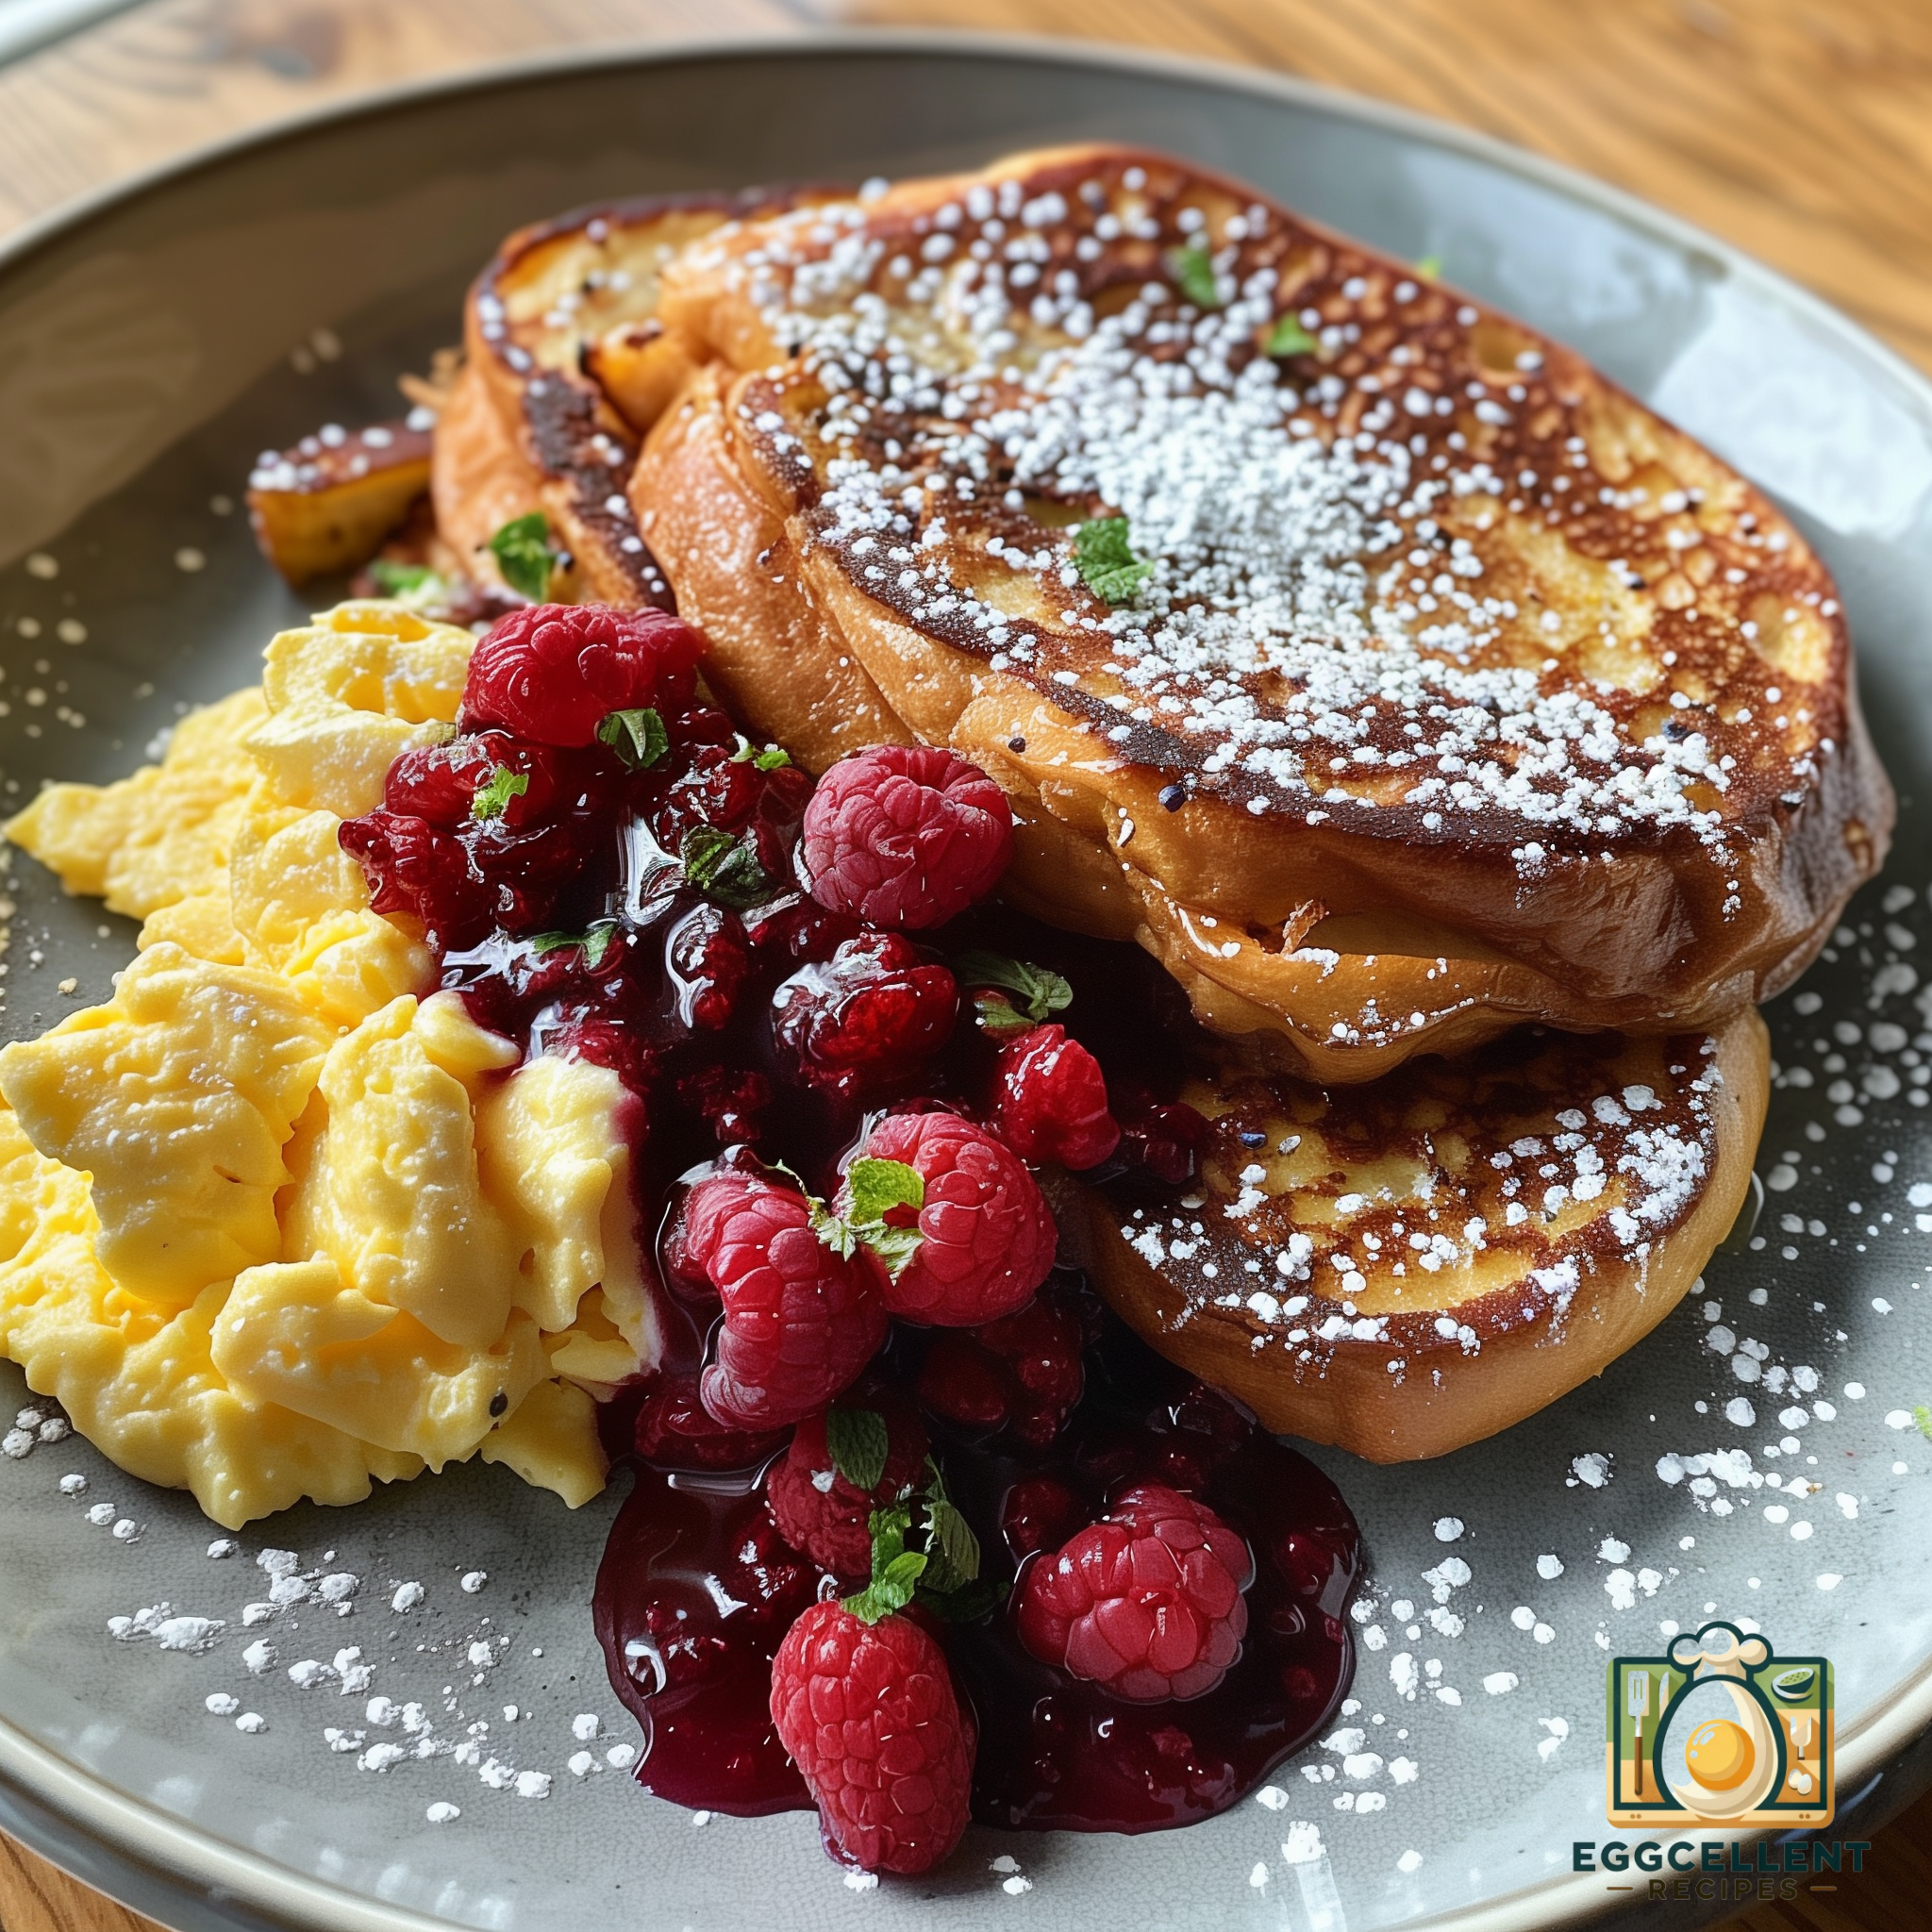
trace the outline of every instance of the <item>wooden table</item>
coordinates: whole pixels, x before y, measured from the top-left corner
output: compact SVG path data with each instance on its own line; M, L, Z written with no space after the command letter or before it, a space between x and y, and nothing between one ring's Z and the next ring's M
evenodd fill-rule
M159 0L0 74L0 233L131 170L201 142L374 85L562 43L798 31L819 24L919 24L1091 37L1277 68L1461 121L1577 165L1705 225L1812 286L1932 371L1932 7L1921 0ZM1727 1932L1918 1932L1932 1916L1932 1798L1883 1833L1861 1881L1737 1919ZM0 1838L0 1932L142 1932L142 1922Z

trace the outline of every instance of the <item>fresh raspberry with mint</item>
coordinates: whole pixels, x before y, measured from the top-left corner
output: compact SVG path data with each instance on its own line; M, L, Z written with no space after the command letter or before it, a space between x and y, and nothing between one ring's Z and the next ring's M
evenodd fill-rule
M897 1501L921 1483L930 1443L912 1403L892 1390L880 1388L849 1392L838 1405L800 1421L787 1454L773 1464L766 1477L766 1505L787 1541L847 1582L866 1579L872 1568L873 1543L870 1522L873 1511Z
M703 1371L698 1391L705 1409L718 1422L734 1429L765 1429L794 1422L827 1403L855 1380L884 1341L889 1319L878 1292L879 1268L867 1253L839 1254L814 1231L812 1205L801 1191L751 1174L726 1172L696 1183L684 1205L680 1243L683 1265L701 1273L720 1297L724 1312L713 1358Z
M898 931L938 927L991 892L1004 872L1012 853L1012 815L1003 791L984 772L941 748L922 746L879 746L858 753L832 766L823 776L805 810L801 856L813 896L828 908Z
M1052 1164L1077 1172L1096 1166L1116 1151L1122 1131L1109 1110L1106 1079L1092 1054L1058 1024L1045 1024L1020 1034L1000 1049L995 1078L996 1121L1001 1139L1027 1162Z
M862 1870L914 1874L931 1870L953 1852L967 1825L977 1726L956 1692L945 1656L929 1631L911 1618L882 1607L870 1591L843 1602L822 1600L798 1617L778 1648L772 1666L770 1710L776 1732L818 1804L824 1833L840 1855Z
M466 732L497 726L522 738L555 746L590 746L608 729L607 741L629 762L645 762L663 729L663 717L690 706L694 687L694 667L707 646L702 635L687 623L661 610L621 611L603 606L542 604L516 608L498 620L474 646L458 721ZM636 720L636 730L625 729L625 717Z
M1020 1640L1034 1656L1133 1703L1195 1698L1212 1690L1240 1657L1247 1624L1246 1590L1254 1578L1254 1559L1245 1540L1205 1505L1161 1484L1143 1484L1122 1493L1103 1519L1077 1532L1056 1552L1037 1557L1024 1574L1014 1611Z
M1045 1198L1023 1161L982 1126L947 1111L890 1114L873 1129L853 1170L864 1163L893 1163L903 1176L896 1225L913 1239L890 1271L883 1295L890 1313L930 1325L966 1327L1008 1315L1030 1301L1053 1266L1058 1232ZM851 1218L856 1208L853 1176L849 1174L834 1207L841 1218Z

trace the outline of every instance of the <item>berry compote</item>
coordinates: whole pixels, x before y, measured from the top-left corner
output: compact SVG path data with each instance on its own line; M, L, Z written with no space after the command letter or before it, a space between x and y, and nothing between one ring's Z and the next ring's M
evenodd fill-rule
M765 1477L793 1429L737 1427L709 1409L721 1326L738 1320L684 1239L683 1203L702 1176L734 1173L806 1194L791 1215L862 1271L921 1224L910 1207L843 1208L861 1165L917 1182L912 1169L863 1152L882 1114L949 1110L1016 1156L1182 1191L1194 1177L1207 1124L1174 1097L1198 1046L1183 994L1139 948L1071 937L969 895L932 853L1006 851L998 790L950 757L929 758L944 786L868 818L862 759L902 787L923 781L917 758L866 754L840 767L838 813L818 812L819 841L866 891L817 888L800 848L814 784L778 747L751 745L696 685L702 638L670 615L543 606L507 616L478 643L458 732L395 761L379 808L341 827L380 910L420 933L475 1020L524 1048L608 1066L624 1082L640 1245L657 1305L659 1353L600 1412L607 1448L636 1470L600 1570L593 1613L614 1687L644 1728L641 1783L691 1807L748 1815L810 1805L770 1718L771 1661L791 1625L817 1599L850 1588L786 1541L766 1501ZM1360 1560L1356 1523L1321 1471L1136 1340L1064 1266L1016 1309L1008 1292L974 1325L929 1327L871 1317L887 1339L861 1386L916 1403L932 1451L919 1482L977 1539L976 1572L904 1606L938 1633L978 1724L974 1813L1003 1826L1142 1831L1184 1824L1228 1807L1325 1724L1347 1690L1354 1660L1345 1610ZM1106 1513L1110 1496L1149 1482L1195 1496L1248 1541L1255 1564L1242 1652L1211 1690L1187 1701L1135 1705L1033 1657L1015 1636L1009 1604L1025 1566ZM946 831L953 810L974 813L970 838Z
M1032 1657L1014 1632L1008 1598L974 1619L944 1624L942 1641L979 1723L973 1810L983 1824L1138 1833L1187 1824L1229 1808L1330 1721L1349 1687L1355 1656L1345 1607L1361 1562L1358 1529L1338 1490L1309 1460L1268 1437L1230 1404L1153 1354L1092 1298L1080 1275L1059 1270L1041 1298L1074 1313L1083 1392L1058 1432L1028 1442L1019 1404L981 1411L981 1425L962 1424L946 1374L924 1374L934 1350L959 1331L897 1330L881 1367L918 1395L950 1492L977 1533L991 1583L1008 1589L1027 1561L1100 1515L1108 1494L1153 1480L1197 1494L1247 1539L1256 1561L1240 1660L1208 1694L1184 1703L1131 1704ZM644 1465L611 1530L594 1597L595 1622L613 1686L644 1730L639 1781L684 1806L745 1815L812 1807L809 1793L779 1746L767 1708L771 1659L792 1619L812 1600L841 1586L783 1542L764 1501L762 1467L725 1473Z

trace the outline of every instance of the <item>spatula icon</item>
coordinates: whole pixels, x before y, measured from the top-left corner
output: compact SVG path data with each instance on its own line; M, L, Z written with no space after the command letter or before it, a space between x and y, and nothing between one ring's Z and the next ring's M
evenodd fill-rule
M1626 1678L1626 1708L1633 1722L1633 1774L1636 1797L1640 1802L1644 1796L1642 1729L1644 1718L1650 1707L1651 1680L1647 1672L1636 1671Z

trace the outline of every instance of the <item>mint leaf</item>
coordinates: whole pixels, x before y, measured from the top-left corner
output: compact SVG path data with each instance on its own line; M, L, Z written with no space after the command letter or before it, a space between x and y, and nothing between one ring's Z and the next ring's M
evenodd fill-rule
M999 988L1013 995L1012 1005L1035 1024L1044 1022L1053 1014L1063 1011L1073 1003L1073 988L1064 977L1038 965L985 951L973 950L957 957L952 965L957 981L971 988Z
M989 1578L982 1578L948 1591L921 1586L917 1593L921 1605L945 1621L953 1623L968 1623L979 1621L997 1607L1008 1593L1011 1585Z
M865 1590L843 1600L842 1607L867 1624L874 1624L910 1602L928 1560L924 1553L905 1551L905 1536L911 1524L910 1510L902 1505L872 1512L868 1521L873 1541L873 1569L871 1582Z
M837 1237L819 1227L820 1238L849 1257L852 1248L843 1243L863 1242L878 1258L896 1280L925 1238L917 1224L917 1212L924 1206L924 1181L913 1167L895 1161L862 1157L853 1162L846 1176L852 1205L844 1223L826 1222L840 1230Z
M1004 1041L1032 1030L1036 1024L1003 992L988 990L974 994L974 1019L980 1030L995 1041Z
M1414 265L1415 272L1424 278L1432 281L1440 279L1444 268L1441 257L1432 254L1417 259Z
M500 765L493 768L491 775L473 795L471 809L473 818L479 821L491 821L504 817L511 799L527 793L529 783L528 775Z
M929 1588L941 1593L955 1591L978 1579L981 1558L977 1540L963 1515L949 1499L938 1463L929 1456L926 1463L929 1478L924 1502Z
M542 958L552 952L580 946L585 950L587 966L593 970L601 963L617 930L616 921L597 923L583 934L555 931L534 935L525 941L534 956Z
M1914 1424L1928 1441L1932 1441L1932 1407L1921 1405L1914 1407L1911 1413Z
M1296 316L1290 314L1278 318L1264 340L1264 353L1272 358L1308 354L1318 348L1317 339L1306 329Z
M842 1258L849 1259L856 1254L859 1241L858 1234L851 1224L831 1213L824 1202L808 1193L808 1224L819 1241Z
M668 733L658 711L650 707L612 711L599 724L596 735L599 741L616 751L623 762L633 769L649 769L663 756L669 745Z
M1208 249L1195 242L1174 250L1169 256L1169 268L1175 286L1186 299L1201 308L1214 309L1224 306L1218 279Z
M488 546L496 558L504 582L536 603L545 599L557 556L549 542L549 526L543 511L534 511L505 523L490 540Z
M730 762L748 762L762 773L791 765L792 761L788 752L773 743L760 749L755 746L740 733L737 746L731 757Z
M391 558L377 558L369 564L369 574L378 590L391 597L418 591L431 585L441 587L441 579L432 568L425 564L412 564Z
M1096 594L1110 605L1130 602L1152 572L1153 564L1135 556L1130 545L1128 522L1124 516L1091 520L1078 525L1074 532L1074 561L1080 576Z
M827 1446L837 1473L856 1488L866 1492L875 1489L883 1477L890 1448L889 1427L883 1416L871 1409L834 1407L827 1411L825 1422Z
M680 858L687 879L714 901L735 909L745 909L772 897L777 887L762 868L751 844L713 825L692 826L685 835L680 847Z
M924 1207L924 1188L923 1178L915 1168L902 1162L867 1157L853 1161L846 1176L852 1198L851 1221L859 1227L883 1221L889 1210L898 1207L916 1210Z

